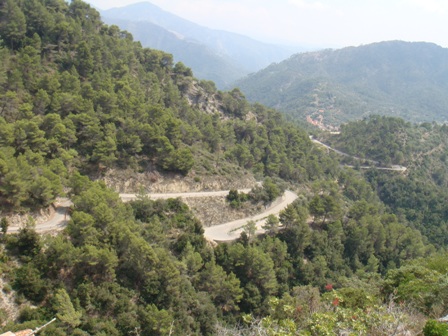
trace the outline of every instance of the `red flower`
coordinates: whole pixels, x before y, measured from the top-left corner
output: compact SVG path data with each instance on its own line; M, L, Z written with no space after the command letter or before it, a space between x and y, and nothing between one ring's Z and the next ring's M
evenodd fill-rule
M340 301L339 300L338 298L334 298L332 302L333 306L338 306Z
M333 290L333 285L332 284L328 284L325 286L325 290L329 291Z

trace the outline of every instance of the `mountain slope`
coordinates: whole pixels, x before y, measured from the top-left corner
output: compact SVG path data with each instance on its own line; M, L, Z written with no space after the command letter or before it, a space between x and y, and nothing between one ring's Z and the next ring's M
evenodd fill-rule
M173 53L175 59L183 62L194 70L196 74L201 74L201 66L208 66L209 62L213 63L217 59L222 59L223 64L213 66L211 71L206 72L207 76L203 78L215 80L220 87L221 83L228 84L235 80L233 73L238 73L239 77L267 66L271 63L282 60L290 56L294 52L298 52L297 48L288 47L263 43L241 35L224 31L215 30L204 27L167 12L148 2L144 2L120 8L115 8L100 12L102 16L108 24L116 24L129 31L147 47L158 48ZM150 38L143 38L147 32L144 24L149 22L166 30L163 36L170 32L175 35L177 39L168 38L168 40L160 39L157 45L153 44L154 40ZM195 54L191 55L192 46L209 49L211 61L202 54L201 65L197 66L189 61L194 60ZM228 68L230 63L235 67L227 76L223 77L227 71L221 71L220 67ZM191 47L184 50L185 42ZM172 44L177 41L177 45Z
M432 123L412 124L399 118L380 116L373 116L362 120L350 122L341 126L341 134L325 135L325 142L330 144L336 148L355 156L377 160L387 164L404 164L408 169L405 175L399 174L382 173L374 170L367 171L365 174L384 203L395 213L399 213L409 222L411 226L417 228L434 244L441 247L448 245L448 213L446 209L446 203L448 199L448 169L447 165L448 149L447 126Z
M278 64L274 64L259 72L241 80L237 84L246 94L249 99L280 109L301 119L305 118L322 121L322 125L337 125L344 121L357 119L373 113L402 117L411 121L436 121L443 122L448 120L448 98L446 94L448 87L448 50L429 43L412 43L396 41L378 43L357 47L298 54Z
M55 19L52 15L53 8L48 9L39 2L18 5L10 0L0 8L0 36L4 43L0 50L0 211L48 207L70 184L74 172L101 179L112 169L149 173L152 185L164 174L190 175L190 180L205 178L216 180L252 174L279 176L286 179L306 178L324 173L313 168L319 161L305 132L287 123L277 112L262 106L251 106L238 89L228 92L217 91L213 82L197 82L191 70L181 63L174 63L171 55L161 51L142 48L129 33L122 31L116 26L107 26L102 23L97 12L81 1L74 1L69 6L62 3ZM23 25L18 26L19 18L23 18ZM287 148L288 141L296 145Z
M144 21L133 21L118 19L112 19L105 17L105 22L118 25L122 29L126 30L132 33L135 40L140 41L143 46L150 47L154 49L163 50L173 55L176 61L182 62L192 68L197 78L212 80L220 88L224 88L243 76L249 72L240 65L228 57L219 54L209 47L196 41L184 39L177 34L150 22Z
M16 293L20 311L19 317L8 317L0 302L1 323L0 332L33 329L56 316L57 320L46 328L41 335L229 335L254 334L240 329L250 314L271 320L270 313L280 314L279 327L312 334L318 325L328 334L341 334L347 330L355 330L362 334L374 334L376 329L390 335L397 330L395 319L383 305L401 283L391 283L384 297L379 276L409 260L424 256L432 250L418 231L408 227L396 217L386 213L369 185L356 172L343 170L326 152L314 147L305 132L284 120L279 113L259 105L250 105L239 90L219 93L211 83L194 80L190 69L179 63L173 64L172 56L161 51L144 49L127 33L101 23L98 13L82 1L44 0L24 1L6 0L0 4L0 102L0 253L1 282L5 293ZM152 200L142 195L135 201L126 204L102 182L93 182L87 177L94 174L101 179L110 168L149 173L148 182L154 185L163 173L182 184L186 176L198 184L206 177L216 180L226 175L233 181L252 172L265 179L262 187L257 187L248 195L233 190L225 201L229 209L242 207L252 199L266 205L280 194L280 177L292 185L303 182L299 200L281 213L282 231L277 219L268 216L269 235L254 238L249 221L239 242L214 248L205 241L201 223L180 199ZM7 235L8 219L3 214L14 209L27 214L30 208L46 207L66 191L73 203L68 226L56 235L41 236L34 231L32 220L16 234ZM398 298L421 310L430 317L440 310L436 304L447 302L445 287L426 288L418 284L412 292ZM425 272L433 283L446 284L446 275ZM399 316L400 330L416 329ZM345 279L360 274L368 276L353 279L353 284ZM346 292L333 290L333 285L347 288ZM423 302L417 290L428 296ZM318 289L332 291L321 296ZM368 315L375 319L365 325ZM253 323L260 334L260 323ZM307 223L310 213L314 223Z

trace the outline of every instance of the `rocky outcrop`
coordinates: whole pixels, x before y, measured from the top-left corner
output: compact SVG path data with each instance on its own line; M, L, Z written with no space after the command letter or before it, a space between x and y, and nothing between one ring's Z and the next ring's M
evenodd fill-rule
M198 108L206 113L211 114L219 114L224 117L222 110L222 105L219 99L217 98L216 93L208 93L204 88L200 86L196 80L193 80L183 91L183 95L191 106Z
M100 179L104 181L108 187L120 193L136 193L140 192L149 193L175 193L186 192L209 191L237 189L252 188L256 183L255 178L249 174L237 177L215 176L203 176L199 177L178 175L174 174L165 174L155 171L150 171L141 173L137 173L130 169L125 170L108 170Z
M3 288L0 292L0 309L6 314L7 318L6 320L13 321L11 320L16 320L19 314L21 308L16 302L16 296L15 291L12 290L10 285L8 281L7 281L2 277L0 277L0 288Z

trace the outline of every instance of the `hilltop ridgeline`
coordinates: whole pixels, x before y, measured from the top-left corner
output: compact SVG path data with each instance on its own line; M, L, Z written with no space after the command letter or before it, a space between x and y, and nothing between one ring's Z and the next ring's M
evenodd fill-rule
M287 113L300 120L307 121L323 128L331 128L349 120L360 119L371 114L378 114L399 117L411 122L446 122L448 118L448 100L446 94L448 87L448 49L429 43L412 43L400 41L389 41L335 50L331 49L297 54L284 61L250 75L236 83L251 101L256 101Z

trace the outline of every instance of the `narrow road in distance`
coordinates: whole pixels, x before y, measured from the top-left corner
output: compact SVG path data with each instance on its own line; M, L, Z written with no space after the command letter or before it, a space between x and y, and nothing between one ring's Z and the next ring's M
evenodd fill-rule
M311 141L328 149L331 150L340 155L352 158L359 161L362 161L371 163L378 166L379 162L378 161L367 159L365 159L348 154L334 148L310 136ZM379 170L396 171L404 172L408 168L400 165L391 165L390 167L372 166L362 166L358 168L363 169L369 169L374 168ZM354 168L354 166L350 165L343 165L346 167Z

